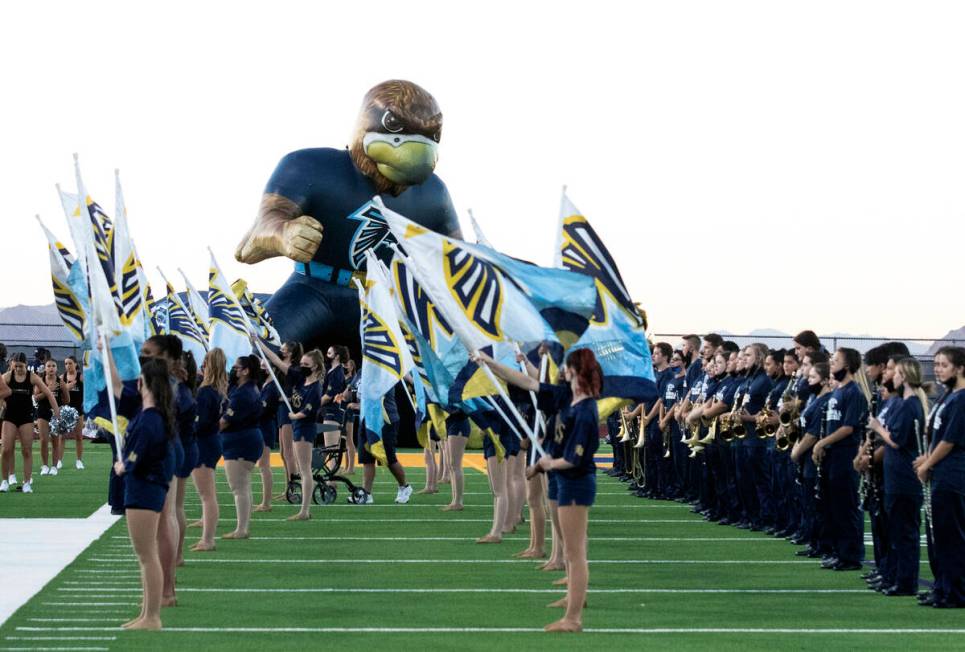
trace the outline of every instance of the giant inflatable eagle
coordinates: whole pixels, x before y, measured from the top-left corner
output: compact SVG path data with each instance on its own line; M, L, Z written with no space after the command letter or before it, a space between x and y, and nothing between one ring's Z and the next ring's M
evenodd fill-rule
M413 82L392 79L373 87L365 96L349 149L315 148L293 151L279 162L265 188L256 221L236 250L236 260L251 264L280 255L295 260L295 270L282 287L276 291L266 306L283 341L301 341L305 346L343 344L357 350L360 302L352 278L364 275L365 253L370 248L386 262L392 255L388 245L394 241L383 218L372 199L377 193L386 206L434 231L461 239L457 216L445 185L434 173L442 127L442 114L433 96Z

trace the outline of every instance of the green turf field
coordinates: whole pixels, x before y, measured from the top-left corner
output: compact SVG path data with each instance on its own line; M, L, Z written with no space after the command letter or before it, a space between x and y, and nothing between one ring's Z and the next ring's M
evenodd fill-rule
M528 533L522 530L500 545L476 545L473 539L489 530L490 500L485 475L467 470L467 510L453 515L437 511L448 499L448 487L433 497L416 496L408 506L393 505L395 489L390 477L380 470L373 506L345 506L343 491L336 505L315 508L313 521L292 524L283 519L296 508L278 504L272 513L255 515L251 541L219 541L216 553L190 553L178 577L179 606L162 611L165 632L124 632L116 627L137 613L141 591L123 520L114 526L0 629L1 649L170 650L200 646L207 650L336 648L342 650L403 649L711 649L934 650L965 649L965 628L959 611L918 608L912 598L886 598L867 590L857 574L819 570L815 561L793 557L794 546L763 535L705 523L684 505L631 498L621 483L600 475L600 493L590 519L591 592L582 635L546 635L539 630L562 613L544 606L562 594L549 584L561 574L536 571L534 563L511 560L510 554L525 547ZM227 486L219 471L222 511L221 533L232 529L234 512ZM201 514L193 488L189 493L189 519ZM423 470L409 470L413 486L420 489ZM102 491L103 481L91 477L91 490ZM189 530L190 543L199 531Z
M40 476L40 462L39 443L35 442L33 450L33 494L25 494L14 490L0 495L0 518L79 518L88 516L107 501L107 487L106 480L111 462L111 448L105 444L94 445L85 440L83 459L86 469L80 472L75 467L75 445L72 440L65 444L63 467L56 476ZM17 489L21 488L23 480L22 461L19 443L16 448L15 467L19 483Z

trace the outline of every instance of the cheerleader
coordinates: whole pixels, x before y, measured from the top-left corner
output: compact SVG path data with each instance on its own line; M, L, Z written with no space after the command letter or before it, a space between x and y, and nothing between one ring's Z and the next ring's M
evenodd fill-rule
M142 608L139 616L122 626L127 629L160 630L163 586L163 572L158 550L159 526L175 464L173 442L176 437L175 430L174 399L166 360L158 358L147 360L142 364L139 388L142 409L129 424L125 440L122 461L115 462L114 469L116 474L125 478L124 505L130 539L140 565L142 588Z
M203 378L196 397L196 417L195 430L199 454L197 464L192 473L192 479L202 502L202 519L196 525L202 528L201 539L190 549L196 553L215 550L215 537L219 514L216 486L215 472L223 450L222 437L219 431L219 422L228 387L225 352L219 348L212 348L206 355L202 365Z
M888 550L883 555L884 565L879 569L877 581L869 585L888 596L911 596L917 593L920 559L920 514L923 498L922 488L913 468L913 462L921 446L925 425L925 416L928 412L928 400L922 385L921 367L916 359L909 357L898 360L893 369L892 376L882 384L886 391L894 390L896 396L889 401L887 412L884 408L879 412L885 416L869 419L869 428L886 443L883 456L884 482L884 509L886 516Z
M252 507L251 472L263 452L263 440L258 424L261 413L261 403L256 382L260 375L260 361L256 355L240 356L233 365L229 380L228 406L219 420L219 426L223 439L223 451L227 480L233 495L236 508L236 529L222 536L223 539L247 539L250 535L249 529Z
M11 369L2 375L10 393L5 399L7 405L3 415L1 440L2 452L2 469L0 469L0 492L7 492L10 486L16 484L14 453L15 442L19 439L22 453L24 482L22 486L22 493L32 493L32 446L34 434L34 425L32 395L36 389L50 404L53 414L60 418L60 409L54 394L37 374L27 369L26 357L22 352L13 355Z
M945 385L946 394L931 416L929 453L918 457L914 464L919 480L924 483L930 481L930 520L933 531L933 565L935 580L933 592L920 601L923 606L929 605L938 608L965 608L965 390L965 347L942 347L934 357L934 371L937 379Z
M528 376L497 363L487 356L479 354L477 359L491 367L500 378L524 390L538 391L538 408L560 414L555 439L555 457L544 456L537 462L535 471L558 471L558 508L567 568L567 596L549 606L566 608L563 618L546 626L546 631L577 632L582 630L582 611L585 605L588 580L587 545L588 515L596 495L596 469L593 458L599 444L599 423L596 402L602 386L602 371L591 350L582 349L570 353L566 358L564 372L568 385L552 385L542 384Z
M63 456L63 439L59 433L51 432L50 423L53 416L53 410L51 404L35 386L34 391L34 400L36 404L36 425L40 437L42 465L40 475L56 475L61 467L61 460ZM58 398L61 405L66 405L69 399L58 374L57 362L50 359L45 362L42 375L43 384ZM49 455L49 447L52 442L53 464L48 467Z
M84 470L85 466L82 460L83 452L84 409L83 408L84 399L83 378L75 356L67 356L64 362L65 372L62 377L62 384L66 391L69 401L69 405L77 411L78 417L77 422L73 430L66 435L74 439L76 456L75 465L76 470ZM62 461L65 441L61 443L61 455L57 460Z

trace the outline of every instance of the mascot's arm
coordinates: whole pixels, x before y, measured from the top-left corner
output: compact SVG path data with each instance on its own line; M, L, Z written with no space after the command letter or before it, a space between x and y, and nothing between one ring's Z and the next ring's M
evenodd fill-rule
M235 256L238 261L251 264L276 256L284 256L300 262L307 262L312 259L322 240L324 227L312 217L302 214L301 208L294 202L278 194L272 193L265 193L262 198L257 219L236 249Z

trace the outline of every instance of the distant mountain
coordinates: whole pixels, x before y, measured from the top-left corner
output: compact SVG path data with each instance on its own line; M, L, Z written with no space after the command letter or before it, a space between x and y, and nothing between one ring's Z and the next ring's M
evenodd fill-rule
M776 329L766 328L752 330L746 334L735 334L725 329L712 331L719 334L726 339L732 339L742 346L754 342L761 342L774 349L793 347L793 335ZM834 347L835 339L841 340L836 343L841 346L850 346L863 353L869 349L888 340L882 338L864 334L857 335L843 332L834 332L829 334L819 334L823 344L829 348ZM929 355L941 345L926 341L906 341L910 354L917 356L924 356ZM965 344L965 327L947 334L944 339L959 339L961 344Z
M928 349L927 354L932 356L941 347L948 344L953 344L957 346L965 346L965 326L951 331L938 341L937 341Z

